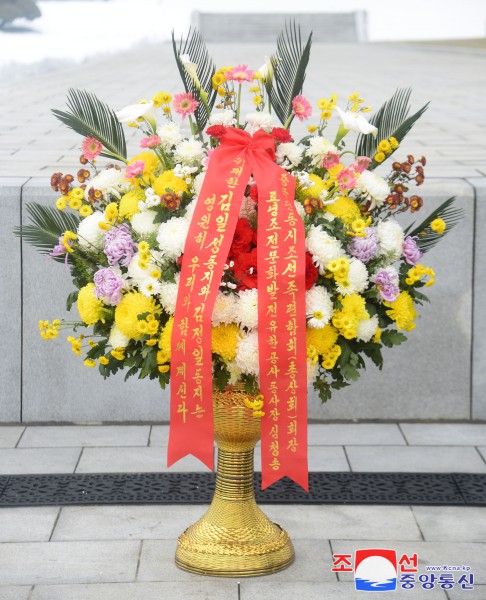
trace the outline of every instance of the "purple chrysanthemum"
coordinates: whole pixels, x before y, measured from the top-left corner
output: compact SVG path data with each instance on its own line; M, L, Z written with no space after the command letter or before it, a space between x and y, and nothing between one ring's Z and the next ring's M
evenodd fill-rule
M381 269L383 270L378 271L374 279L376 285L383 299L388 302L392 302L396 300L400 293L400 288L396 285L398 282L398 275L392 274L386 269Z
M108 259L109 266L119 266L117 265L127 266L134 254L137 247L131 237L128 226L125 223L109 230L105 236L105 240L104 251Z
M373 228L368 227L365 230L366 237L354 237L349 247L350 254L365 263L375 257L378 246L377 234Z
M421 258L423 253L420 250L416 242L416 237L409 236L404 239L403 245L403 255L407 263L411 265L416 265Z
M104 299L108 303L114 305L118 305L122 297L123 279L116 274L111 268L101 268L94 274L95 294L98 299Z

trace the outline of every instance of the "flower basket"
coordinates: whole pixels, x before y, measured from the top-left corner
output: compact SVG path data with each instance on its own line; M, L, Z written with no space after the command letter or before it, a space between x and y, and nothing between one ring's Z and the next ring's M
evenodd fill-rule
M434 271L420 262L427 251L451 230L461 217L452 197L422 220L404 228L398 221L403 212L417 213L425 202L415 189L424 182L426 157L399 156L401 142L428 106L410 112L410 90L399 90L367 120L369 108L356 92L341 101L335 93L317 101L318 117L302 92L312 36L304 43L294 23L277 40L278 51L255 72L244 65L216 68L197 30L173 46L184 90L173 97L166 91L116 112L87 91L70 90L67 110L53 110L55 116L83 137L80 170L75 174L54 173L50 183L59 196L53 208L34 203L26 206L32 222L17 232L28 242L69 268L75 288L66 301L68 310L75 305L80 319L39 321L41 336L48 341L67 328L77 333L67 338L74 353L84 357L84 366L97 369L104 378L124 370L127 377L151 378L171 387L168 465L191 453L212 469L214 438L220 447L215 497L206 515L182 534L177 547L176 564L193 572L227 576L265 574L290 565L294 551L285 531L269 521L256 505L253 495L253 448L262 431L262 488L287 475L307 490L307 389L311 384L325 403L335 391L357 380L367 360L382 368L382 348L401 344L415 327L416 310L427 298L423 291L434 283ZM140 153L128 158L123 124L136 128L140 134ZM253 102L253 111L243 117L243 96ZM296 121L308 131L290 133ZM112 162L100 167L103 157Z

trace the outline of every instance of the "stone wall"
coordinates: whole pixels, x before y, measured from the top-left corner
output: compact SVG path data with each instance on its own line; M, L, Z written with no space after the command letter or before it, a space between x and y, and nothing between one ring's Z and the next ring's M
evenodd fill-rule
M309 417L317 419L435 419L486 419L486 343L481 336L486 330L486 317L480 301L486 290L486 239L478 235L486 221L486 178L429 180L422 190L429 210L449 196L456 195L467 216L446 240L428 254L426 262L437 271L436 285L429 290L432 303L421 308L416 330L411 333L409 342L392 350L385 350L385 365L381 373L372 364L358 382L338 393L324 406L311 394ZM0 178L0 202L3 210L0 225L0 248L4 270L0 290L0 312L2 319L3 356L0 365L0 422L110 422L168 420L168 391L161 392L156 382L131 378L124 384L122 375L102 381L95 369L85 369L81 358L73 355L64 335L49 343L40 339L37 320L71 316L65 309L65 298L71 289L70 277L64 266L41 255L12 235L12 228L26 218L25 204L32 201L50 203L56 198L45 179Z

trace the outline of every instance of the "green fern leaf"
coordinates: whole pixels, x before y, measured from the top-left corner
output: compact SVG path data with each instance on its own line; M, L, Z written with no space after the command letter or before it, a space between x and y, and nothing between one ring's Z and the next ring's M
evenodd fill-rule
M459 209L454 207L455 197L451 197L443 203L418 225L412 224L405 230L406 235L417 237L417 244L421 251L425 253L432 248L452 230L460 221L464 216L464 209ZM443 219L446 224L446 228L443 234L439 234L430 228L430 224L437 218Z
M95 137L103 146L102 156L112 159L126 161L127 154L125 137L122 125L118 120L115 113L109 106L98 99L95 95L84 90L69 89L67 101L68 111L51 110L55 117L77 133L83 136Z
M302 43L300 28L293 20L279 35L277 39L277 53L271 57L274 74L273 81L268 81L266 87L271 105L281 123L288 126L291 121L293 112L292 107L292 100L302 92L306 70L309 59L312 40L312 31L304 47Z

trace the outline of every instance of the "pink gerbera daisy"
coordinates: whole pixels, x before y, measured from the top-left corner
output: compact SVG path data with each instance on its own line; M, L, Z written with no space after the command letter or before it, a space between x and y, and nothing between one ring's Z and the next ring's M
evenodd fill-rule
M174 103L174 109L178 114L182 115L182 119L184 119L186 115L193 115L199 104L199 103L193 96L191 93L183 93L174 95L173 105Z
M131 164L126 167L125 175L127 179L131 179L143 174L145 167L145 162L141 160L137 160Z
M97 139L93 137L86 137L82 143L82 151L83 155L87 160L92 161L101 153L103 147L101 143Z
M340 160L340 156L339 153L332 151L328 151L325 155L322 162L322 166L327 169L329 169L339 164Z
M312 109L311 105L307 99L301 95L297 95L292 101L292 105L293 111L296 117L301 121L310 117L312 113Z
M371 158L364 156L358 156L352 166L352 167L356 172L360 174L366 170L371 162Z
M140 147L143 148L152 148L156 147L160 145L161 141L160 137L156 135L150 135L152 136L146 138L142 138L140 141Z
M248 69L247 65L238 65L230 70L231 71L226 72L226 79L236 81L241 84L244 81L250 82L253 81L255 71Z
M356 186L356 173L350 168L345 168L338 173L337 178L339 183L339 187L341 191L352 189Z

